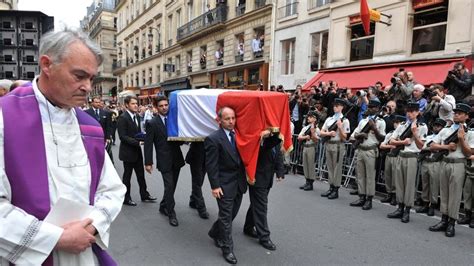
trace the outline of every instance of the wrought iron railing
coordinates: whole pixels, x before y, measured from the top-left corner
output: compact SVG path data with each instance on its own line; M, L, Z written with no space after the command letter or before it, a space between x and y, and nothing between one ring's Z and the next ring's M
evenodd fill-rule
M227 21L227 5L219 5L217 8L213 9L194 19L188 23L178 28L177 37L178 41L195 33L215 25Z

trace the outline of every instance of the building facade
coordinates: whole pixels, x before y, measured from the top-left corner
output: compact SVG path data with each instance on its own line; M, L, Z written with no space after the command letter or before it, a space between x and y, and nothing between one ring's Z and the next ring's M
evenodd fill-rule
M100 47L104 55L104 61L98 70L98 74L94 81L93 89L90 96L100 96L107 101L116 101L117 93L116 78L113 74L113 67L117 64L116 45L116 38L117 22L114 9L115 7L115 0L95 0L87 9L87 14L81 22L81 29L89 34L90 38L96 42Z
M298 85L303 85L313 77L319 69L328 67L328 48L330 21L330 0L311 0L305 1L283 0L277 0L277 10L275 16L275 30L273 38L274 53L272 57L271 74L271 84L276 85L283 85L285 89L293 89Z
M260 84L267 88L268 80L268 69L270 53L272 17L273 6L270 1L258 0L221 1L201 0L120 0L116 6L118 31L117 36L117 46L118 61L114 73L118 77L117 85L119 90L133 90L140 94L140 98L149 101L158 93L176 89L193 88L218 88L257 89Z
M0 79L5 79L16 80L20 79L25 80L32 80L35 76L39 74L39 68L38 64L39 58L39 43L43 34L54 29L54 18L37 11L26 11L0 10Z
M18 10L18 0L0 0L0 10Z

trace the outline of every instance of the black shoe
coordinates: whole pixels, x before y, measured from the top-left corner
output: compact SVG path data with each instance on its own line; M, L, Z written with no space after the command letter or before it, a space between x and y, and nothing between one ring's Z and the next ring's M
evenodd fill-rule
M244 229L243 232L246 236L248 236L252 238L258 238L257 232L256 232L255 228L251 228L253 229Z
M272 251L276 250L276 246L274 244L271 240L268 240L264 241L259 241L260 245L261 245L265 248L269 250L273 250Z
M176 217L176 215L172 214L174 215L169 215L169 223L170 225L175 227L179 225L178 221Z
M189 207L193 209L197 209L197 207L194 201L190 201L189 203Z
M350 195L359 195L358 190L356 189L351 191L350 190Z
M411 207L405 207L405 209L402 216L401 221L401 222L406 223L408 223L410 219L410 211Z
M350 206L355 207L361 207L365 204L366 198L366 196L361 194L360 196L359 194L359 199L351 203L350 202Z
M471 220L472 212L470 210L466 210L465 213L464 217L458 220L457 223L460 224L469 224Z
M331 184L329 190L321 194L321 197L328 197L332 192L334 188L333 184L332 186Z
M216 238L213 238L214 242L214 245L218 248L222 248L223 246L223 245L222 241Z
M148 195L142 198L141 199L142 202L152 202L152 203L156 202L157 198L150 195Z
M203 211L198 211L199 217L203 219L209 219L209 213L205 210L201 210Z
M368 196L367 199L362 207L362 210L368 210L372 209L372 200L373 196Z
M298 188L301 189L302 189L302 190L306 187L308 183L308 179L306 179L306 181L303 185Z
M338 191L339 187L334 187L334 188L330 195L329 194L327 198L332 200L333 199L337 199L338 197Z
M386 197L380 200L382 203L390 203L392 200L392 195L393 194L389 193L385 196Z
M427 216L434 216L435 211L435 207L433 205L429 205L431 206L428 208Z
M445 234L446 237L454 237L455 235L455 224L456 220L452 218L449 218L448 223Z
M313 190L313 184L312 182L308 182L304 188L302 189L305 191L309 191Z
M161 206L159 209L159 212L164 215L167 216L169 215L168 210L164 207Z
M387 218L392 218L390 219L398 218L402 218L404 211L404 204L399 204L399 207L394 212L387 214Z
M390 204L390 205L394 206L398 205L397 204L396 194L394 193L392 193L392 198Z
M474 216L471 216L471 220L469 226L470 228L474 228Z
M443 214L440 222L434 225L429 227L429 231L436 232L442 231L446 231L446 229L448 225L448 216Z
M123 204L125 205L132 206L137 206L137 203L130 199L126 200L125 199Z
M416 209L416 213L428 213L429 209L430 208L426 205L422 206Z
M233 253L234 252L223 252L223 256L226 261L230 264L237 264L237 259Z

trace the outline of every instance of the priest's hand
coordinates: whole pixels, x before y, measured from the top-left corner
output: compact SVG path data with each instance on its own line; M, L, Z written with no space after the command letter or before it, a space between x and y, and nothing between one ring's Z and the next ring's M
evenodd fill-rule
M220 188L212 189L212 194L215 198L220 199L221 197L222 195L223 197L223 192L221 188L219 187Z
M153 165L145 165L145 170L150 174L151 174L153 169Z
M64 230L57 244L55 249L64 251L75 254L78 254L84 251L91 246L95 242L95 238L92 234L88 232L86 228L92 224L92 219L86 219L84 220L70 223L63 226Z

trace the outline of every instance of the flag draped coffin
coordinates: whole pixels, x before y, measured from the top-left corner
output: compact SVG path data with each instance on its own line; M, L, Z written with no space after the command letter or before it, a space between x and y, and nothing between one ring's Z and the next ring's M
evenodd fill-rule
M217 113L220 108L227 106L235 110L236 114L236 144L246 169L248 182L252 185L255 181L255 175L260 144L260 133L264 130L270 128L279 130L282 140L282 148L288 153L292 148L292 138L290 128L289 104L286 94L275 92L245 91L239 91L216 89L196 89L194 90L187 90L175 91L170 94L170 107L168 117L168 132L169 140L190 141L201 141L211 133L219 128L217 120Z

